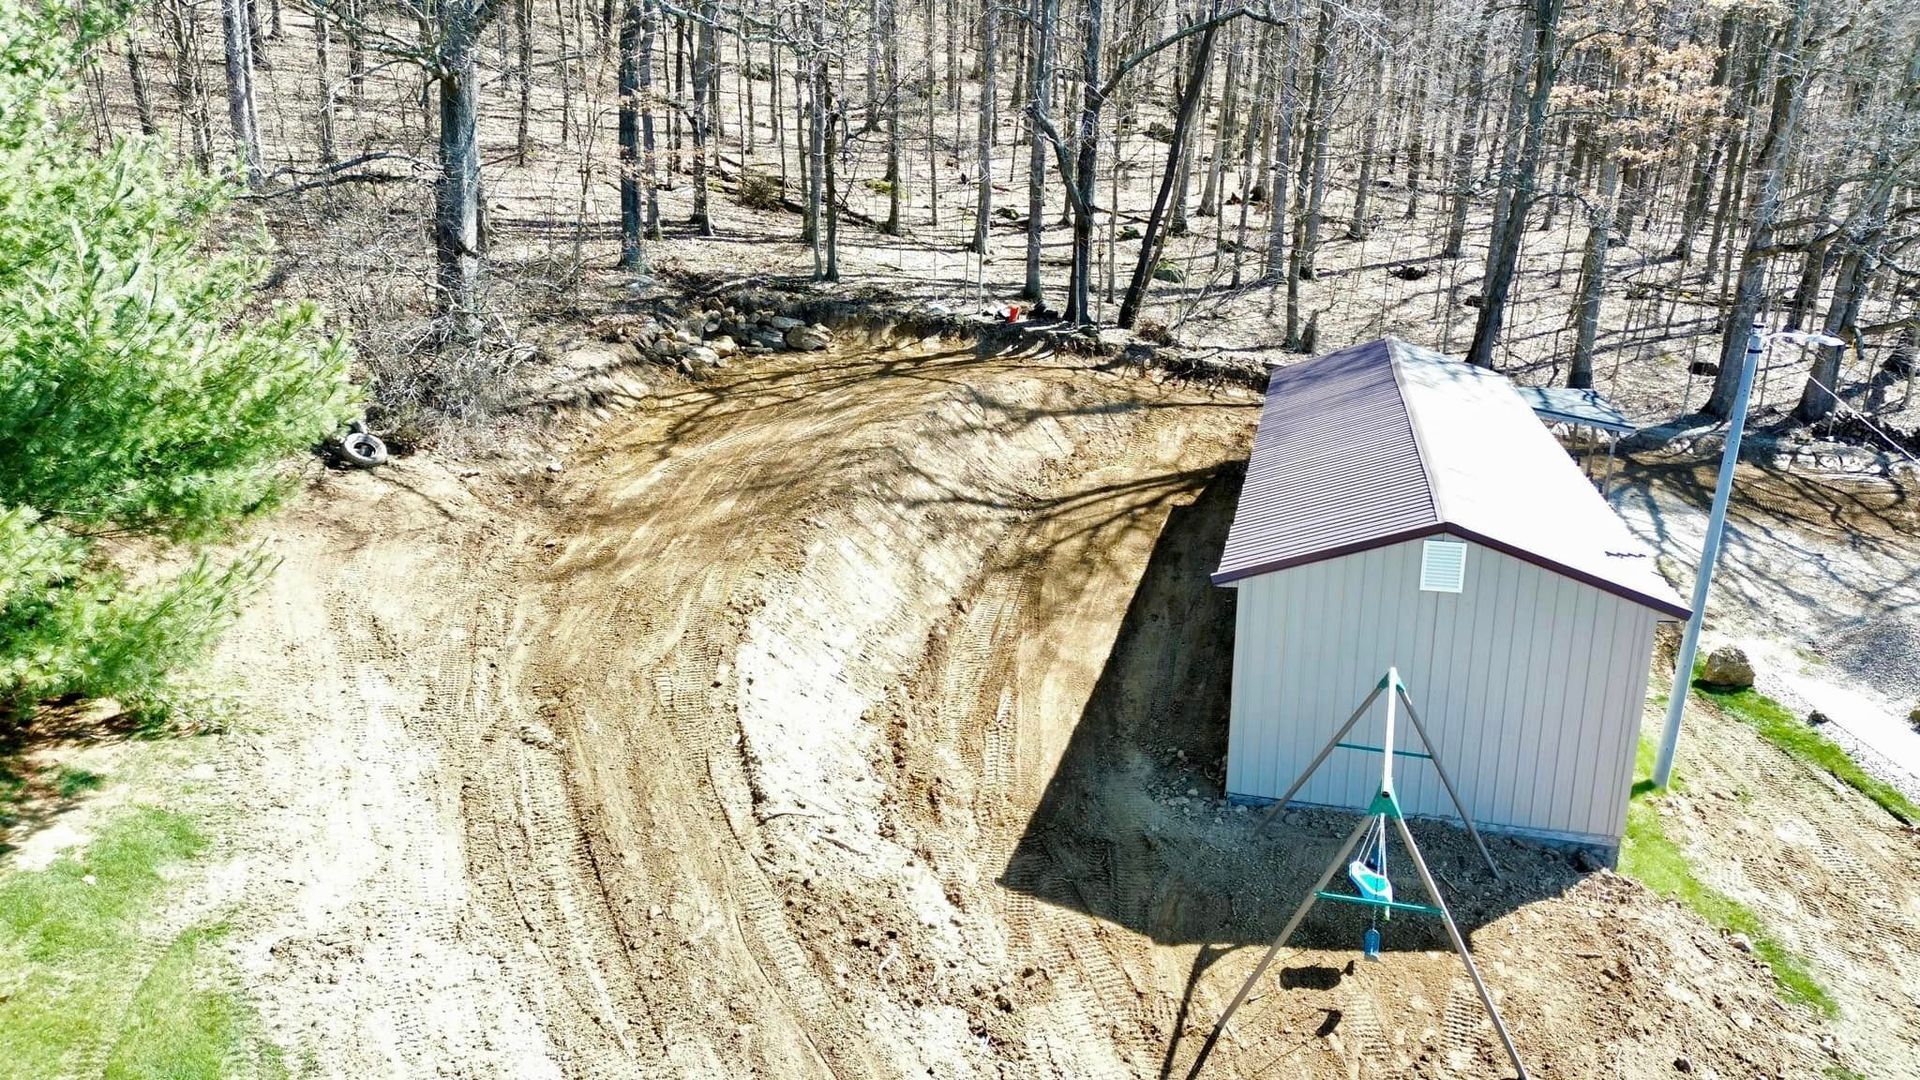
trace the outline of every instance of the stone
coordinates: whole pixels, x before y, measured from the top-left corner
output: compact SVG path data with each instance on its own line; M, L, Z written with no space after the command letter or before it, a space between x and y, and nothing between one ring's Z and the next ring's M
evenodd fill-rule
M1705 664L1699 681L1712 687L1737 690L1749 688L1753 685L1754 671L1744 651L1734 645L1724 645L1710 652Z
M1754 946L1750 938L1746 934L1736 933L1730 936L1729 940L1733 947L1743 953L1751 954L1754 950Z
M810 351L824 349L831 343L831 337L823 327L815 326L796 326L786 331L785 342L789 348Z
M763 350L772 351L784 348L786 344L784 333L768 328L763 327L754 329L749 336L751 344Z
M764 321L770 326L783 333L806 324L802 320L785 316L775 315L769 317Z
M587 342L565 352L559 359L560 366L580 374L608 371L638 358L639 353L634 345L626 343Z
M723 359L732 356L739 348L732 336L720 335L707 340L706 346Z
M703 345L695 345L687 348L682 357L689 365L700 366L714 366L720 364L721 358L715 349Z

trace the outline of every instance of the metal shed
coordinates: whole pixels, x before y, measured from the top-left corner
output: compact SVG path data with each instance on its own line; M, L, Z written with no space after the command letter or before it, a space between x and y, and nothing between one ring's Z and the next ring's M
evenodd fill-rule
M1215 582L1239 590L1226 787L1231 798L1259 802L1277 798L1390 666L1401 672L1472 817L1486 828L1613 849L1623 829L1655 626L1689 611L1655 569L1652 553L1628 531L1506 378L1388 337L1279 369L1272 374L1245 482ZM1342 751L1321 768L1297 797L1307 803L1362 809L1376 792L1379 763L1363 753ZM1432 770L1410 766L1399 782L1408 813L1451 817L1453 809ZM1369 718L1353 735L1364 743Z

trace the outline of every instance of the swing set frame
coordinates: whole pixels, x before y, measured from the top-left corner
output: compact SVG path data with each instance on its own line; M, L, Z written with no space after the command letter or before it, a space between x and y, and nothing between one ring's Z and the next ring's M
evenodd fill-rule
M1408 827L1394 787L1394 758L1401 757L1430 760L1465 827L1496 879L1501 875L1424 728L1396 668L1391 666L1372 691L1267 812L1260 825L1262 832L1335 749L1379 753L1382 761L1380 786L1369 806L1210 1031L1186 1077L1196 1080L1233 1016L1317 901L1324 900L1441 919L1519 1080L1531 1078L1471 954ZM1331 891L1328 886L1357 845L1376 823L1391 821L1411 859L1431 904L1418 904ZM1380 747L1342 741L1382 695L1386 696L1384 735ZM1399 749L1395 746L1397 706L1402 706L1425 752Z

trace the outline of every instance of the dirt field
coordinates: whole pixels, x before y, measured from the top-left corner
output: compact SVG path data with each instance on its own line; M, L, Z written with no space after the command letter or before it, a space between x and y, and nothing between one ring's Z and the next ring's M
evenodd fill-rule
M225 648L220 665L247 685L262 733L231 740L210 781L237 825L195 902L236 905L231 946L271 1033L301 1068L319 1076L1176 1076L1351 819L1293 812L1266 835L1220 802L1232 597L1206 584L1230 516L1254 402L1048 358L928 344L907 350L780 358L732 368L700 387L664 381L641 407L568 432L517 469L460 467L417 456L373 474L326 474L266 538L285 565ZM1837 1025L1780 1002L1764 966L1686 911L1611 873L1581 874L1563 856L1499 842L1496 883L1449 828L1420 830L1530 1066L1542 1078L1671 1075L1815 1077L1837 1060L1873 1076L1898 1076L1915 1037L1913 843L1860 801L1776 760L1738 724L1692 727L1691 785L1669 814L1721 886L1785 921L1844 1001ZM1359 918L1321 910L1233 1025L1207 1075L1482 1077L1504 1068L1463 974L1436 929L1393 921L1383 964L1358 963ZM1829 810L1792 813L1816 789Z
M325 473L259 537L284 563L219 656L250 717L194 767L195 797L223 808L215 865L185 887L182 910L233 912L225 944L292 1072L317 1077L1130 1077L1182 1075L1210 1025L1348 827L1348 817L1291 812L1267 835L1220 801L1233 597L1206 584L1228 525L1257 402L1047 357L927 345L742 362L695 386L660 375L645 402L577 420L516 461L414 455L372 474ZM1451 829L1418 829L1526 1060L1538 1078L1920 1076L1920 859L1914 836L1855 794L1795 765L1738 722L1693 717L1664 823L1711 883L1756 908L1834 992L1837 1020L1781 1003L1766 967L1685 909L1611 873L1581 873L1564 856L1500 842L1498 882ZM1506 1068L1463 973L1434 928L1394 920L1382 964L1357 962L1361 918L1322 907L1234 1023L1207 1076L1481 1078ZM1826 657L1826 673L1891 705L1911 642L1915 520L1904 492L1791 479L1808 501L1747 508L1726 595L1746 600L1717 632ZM617 273L610 64L597 58L592 134L562 139L556 87L536 82L533 154L515 163L511 94L485 98L492 350L548 343L647 289ZM356 329L368 365L419 365L430 300L427 170L255 203L281 243L280 291L319 299ZM1325 350L1388 332L1457 351L1470 333L1481 259L1435 260L1443 203L1430 176L1415 218L1400 220L1405 188L1384 191L1372 240L1340 239L1346 180L1335 185L1318 279L1301 287ZM972 226L966 103L930 162L909 157L907 237L844 224L841 255L849 283L953 307L1010 298L1020 276L1021 228L996 219L986 276L960 245ZM1600 385L1638 420L1667 419L1703 397L1685 362L1715 346L1707 309L1685 299L1627 301L1629 284L1665 282L1653 230L1625 251L1603 321ZM750 155L728 138L713 240L690 236L688 179L661 194L668 237L650 248L660 276L806 273L796 215L741 209L726 192L739 157L773 170L770 129ZM1169 245L1189 282L1155 287L1146 312L1199 347L1271 351L1282 338L1268 291L1221 291L1238 206ZM1523 382L1548 382L1566 351L1582 224L1572 210L1527 239L1503 364ZM307 19L292 9L261 90L269 164L312 168L316 85ZM429 155L414 71L394 66L337 108L341 147ZM1623 508L1683 567L1698 544L1699 467L1632 472ZM1116 204L1146 206L1165 148L1137 135L1124 146ZM86 838L84 808L24 839L35 860ZM1043 271L1056 306L1065 275L1066 231L1048 228ZM1009 114L993 164L1013 177L1026 161ZM1780 356L1763 401L1791 400L1800 367ZM852 208L874 213L885 199L850 181ZM133 129L127 95L110 74L119 130ZM1401 261L1432 267L1421 283L1387 275ZM878 175L868 139L847 175ZM1024 191L1010 182L994 199L1024 214ZM1115 248L1122 281L1137 245Z

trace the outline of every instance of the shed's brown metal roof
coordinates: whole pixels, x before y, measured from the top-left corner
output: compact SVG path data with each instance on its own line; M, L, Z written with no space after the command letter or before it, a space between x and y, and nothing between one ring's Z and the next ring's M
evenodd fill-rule
M1423 536L1451 533L1540 565L1681 619L1689 610L1656 570L1651 551L1631 534L1504 376L1386 337L1273 371L1246 478L1215 583L1219 584Z

